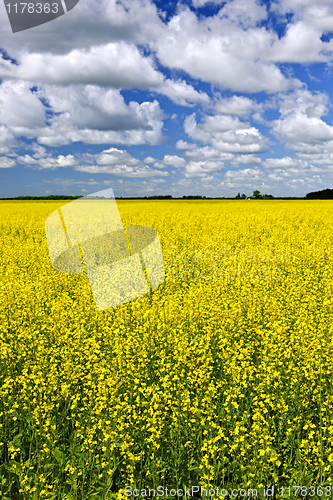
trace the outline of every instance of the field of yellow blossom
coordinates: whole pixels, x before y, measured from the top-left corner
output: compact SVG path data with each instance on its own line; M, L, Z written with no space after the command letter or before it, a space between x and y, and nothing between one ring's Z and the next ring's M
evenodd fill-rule
M0 289L0 496L2 500L124 499L144 497L147 488L185 489L197 485L230 493L233 488L256 489L263 498L263 488L274 487L275 498L303 497L330 498L333 470L332 334L333 330L333 201L176 201L116 201L124 224L147 226L157 230L163 251L166 277L163 283L151 292L131 302L98 312L86 274L62 274L52 269L45 234L45 219L55 210L64 205L66 201L0 201ZM302 490L293 489L294 485L304 485Z

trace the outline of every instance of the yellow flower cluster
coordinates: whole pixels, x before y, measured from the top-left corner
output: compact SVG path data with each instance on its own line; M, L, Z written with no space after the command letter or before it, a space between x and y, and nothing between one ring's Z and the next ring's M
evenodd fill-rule
M0 292L0 498L53 499L128 498L123 494L125 486L182 488L193 485L246 488L262 486L325 485L332 483L333 453L332 376L333 253L332 249L333 203L329 201L170 201L117 201L124 226L147 226L157 229L165 259L166 279L157 289L133 301L98 313L86 274L66 274L55 271L50 262L44 228L46 217L65 202L1 201ZM265 265L268 275L249 272ZM220 270L207 277L207 267ZM237 270L231 280L230 268Z

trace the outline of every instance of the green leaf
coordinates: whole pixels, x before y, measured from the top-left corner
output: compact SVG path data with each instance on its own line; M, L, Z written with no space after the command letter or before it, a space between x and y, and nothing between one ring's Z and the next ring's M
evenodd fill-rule
M65 460L65 455L60 449L56 448L55 448L52 453L54 457L58 462L59 464L63 464Z

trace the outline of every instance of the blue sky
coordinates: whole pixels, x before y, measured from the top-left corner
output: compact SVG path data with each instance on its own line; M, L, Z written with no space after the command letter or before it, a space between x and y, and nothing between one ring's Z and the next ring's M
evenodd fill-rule
M0 197L58 194L83 195L112 187L116 197L170 194L175 197L192 194L208 196L234 196L239 192L251 195L254 189L276 196L304 196L307 192L333 187L333 117L331 103L333 99L333 5L331 0L229 0L225 1L187 0L179 2L154 0L81 0L79 4L68 13L44 25L13 34L2 2L0 11Z

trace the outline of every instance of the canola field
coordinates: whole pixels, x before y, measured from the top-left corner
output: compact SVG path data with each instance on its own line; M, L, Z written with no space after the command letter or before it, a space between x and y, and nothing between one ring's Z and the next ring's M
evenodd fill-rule
M295 497L294 485L304 485L297 492L297 497L331 498L333 459L332 337L333 297L333 202L329 201L116 201L124 226L137 225L152 227L158 232L163 252L166 278L157 289L131 302L97 312L87 275L58 273L51 266L45 234L45 218L67 202L0 201L1 242L0 247L0 498L4 500L121 499L145 497L145 490L161 487L175 490L186 487L219 488L230 495L231 488L256 489L263 499L263 488L274 486L274 499Z

